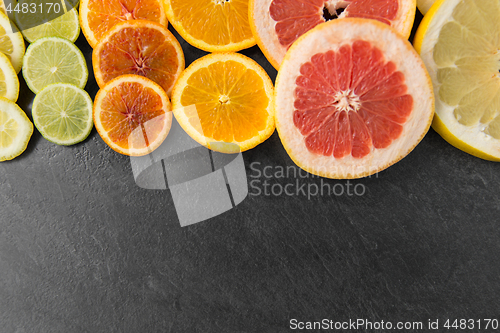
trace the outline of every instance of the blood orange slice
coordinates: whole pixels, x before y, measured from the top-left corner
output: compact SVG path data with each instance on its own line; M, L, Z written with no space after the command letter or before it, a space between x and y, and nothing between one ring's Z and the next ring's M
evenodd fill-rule
M81 28L87 40L92 48L94 48L107 31L111 29L116 24L128 20L139 20L139 19L152 21L166 26L168 24L162 0L81 0L80 5L79 16Z
M415 16L416 6L416 0L284 0L250 0L249 6L250 18L250 26L258 44L266 57L275 68L279 67L287 50L293 42L303 34L321 23L333 18L342 18L351 17L371 19L377 20L391 26L407 39L410 35Z
M371 20L345 18L325 23L315 28L300 38L289 50L278 73L275 95L276 124L282 143L290 156L298 166L311 173L330 178L359 178L373 174L386 168L403 158L419 143L429 128L434 112L434 98L431 80L420 58L409 43L387 25Z
M171 105L168 97L161 87L149 79L135 75L123 75L111 81L97 93L94 103L93 116L95 126L102 139L114 150L122 154L132 156L140 156L148 154L160 146L168 134L172 120Z
M95 77L98 84L101 88L111 80L121 75L134 74L146 77L156 82L166 91L169 96L175 82L185 67L185 60L181 46L174 36L162 25L152 22L141 20L133 20L117 24L104 36L93 52L93 65Z

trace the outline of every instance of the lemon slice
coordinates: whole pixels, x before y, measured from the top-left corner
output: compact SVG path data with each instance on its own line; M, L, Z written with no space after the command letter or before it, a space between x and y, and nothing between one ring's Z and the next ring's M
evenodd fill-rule
M19 94L19 81L17 75L8 58L2 53L0 53L0 96L8 99L14 102L18 100L17 99Z
M35 125L44 138L54 143L61 145L70 145L78 143L86 139L90 133L93 126L92 113L93 104L91 99L87 92L74 85L62 83L56 83L48 86L41 90L36 96L33 103L32 112L33 120Z
M26 40L31 43L40 38L47 37L60 37L75 42L80 33L80 29L77 8L68 8L71 6L63 1L55 1L50 3L45 0L21 0L18 5L29 4L29 10L25 13L22 11L16 11L14 15L18 26ZM38 8L32 12L32 8Z
M433 82L436 99L436 113L432 126L443 138L456 147L472 155L489 160L500 161L500 4L499 0L439 0L431 8L422 21L414 40L414 45L424 61Z
M23 58L25 51L25 46L23 38L21 34L15 25L9 19L4 13L0 12L0 51L8 57L17 73L21 70Z
M88 77L88 69L82 52L72 43L65 39L57 37L48 37L39 39L29 46L26 52L23 63L23 75L29 88L36 94L47 85L54 83L71 83L81 88L85 87Z
M0 12L2 12L8 16L10 18L8 19L14 20L14 16L13 18L14 11L13 10L17 4L17 1L15 0L0 0Z
M20 155L26 148L33 131L33 125L22 109L13 102L4 98L0 97L0 162L3 161L10 160Z
M420 12L424 15L428 12L430 8L434 3L437 0L417 0L417 6Z

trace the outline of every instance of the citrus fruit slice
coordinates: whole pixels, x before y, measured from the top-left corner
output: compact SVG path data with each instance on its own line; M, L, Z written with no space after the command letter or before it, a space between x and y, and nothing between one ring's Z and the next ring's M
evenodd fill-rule
M65 39L57 37L45 37L37 40L28 46L23 62L23 75L28 86L35 94L48 85L54 83L68 83L73 84L81 88L85 87L88 77L88 69L82 52L72 43Z
M33 125L22 109L13 102L4 98L0 97L0 162L3 161L10 160L20 155L26 148L33 132Z
M435 2L437 0L417 0L417 6L420 12L424 15L427 13L430 8Z
M266 72L252 59L237 53L217 53L208 55L193 62L182 74L175 86L172 96L172 103L175 117L186 132L195 140L202 145L219 152L226 153L234 153L250 149L263 142L273 133L275 126L272 100L273 96L273 87L272 82Z
M58 83L45 86L35 97L32 108L32 115L34 124L44 138L59 145L72 145L80 142L86 139L90 133L93 126L92 110L93 106L92 100L87 92L80 88L74 85L65 83Z
M166 18L162 0L108 0L104 1L100 0L81 0L80 5L80 22L82 30L89 44L94 48L105 33L118 23L129 20L148 20L166 26L168 23Z
M410 35L414 20L416 8L416 0L309 0L305 1L289 0L249 0L250 26L259 46L268 60L275 68L279 68L287 50L294 41L303 34L317 25L331 18L339 18L352 17L373 19L388 24L407 39Z
M420 58L409 42L385 24L372 20L348 18L341 20L334 20L318 26L301 37L290 48L278 72L275 96L276 125L281 141L292 160L301 168L313 174L330 178L343 179L364 177L383 170L405 157L421 140L429 129L433 115L434 100L431 81Z
M500 4L499 0L439 0L431 8L422 21L415 36L414 45L426 65L433 82L436 99L436 115L433 122L433 128L452 145L472 155L489 160L500 161Z
M16 103L19 93L19 81L16 73L9 59L2 53L0 53L0 96L8 99Z
M250 29L248 18L248 0L165 0L167 17L178 33L190 44L200 49L210 52L235 52L255 45L255 40Z
M25 46L23 37L15 25L5 14L0 12L0 52L4 53L8 57L17 73L21 70L22 66L23 57L25 53Z
M22 8L24 4L28 10L16 11L14 15L16 22L24 37L28 42L32 43L39 38L48 37L60 37L75 42L80 33L80 28L77 9L71 7L63 1L56 1L48 3L47 0L20 0L18 5Z
M96 95L93 112L94 124L101 137L108 146L119 153L130 156L143 156L158 148L167 136L171 126L172 120L171 105L168 97L163 89L156 83L144 77L136 75L124 75L116 78L106 84Z
M143 20L135 20L120 23L114 26L102 39L93 52L93 64L95 77L98 84L101 88L111 80L121 75L128 74L134 74L144 76L156 82L166 91L169 96L176 80L184 69L185 63L183 51L177 39L163 25Z
M0 0L0 11L8 16L10 20L14 20L14 13L13 8L14 10L18 2L15 0Z

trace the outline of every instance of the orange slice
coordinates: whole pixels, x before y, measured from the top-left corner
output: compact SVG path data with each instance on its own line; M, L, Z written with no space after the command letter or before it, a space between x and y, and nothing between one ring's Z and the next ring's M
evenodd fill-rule
M136 75L123 75L111 81L97 93L94 103L93 116L95 126L100 136L110 148L121 154L132 156L142 156L151 152L161 145L170 130L172 120L171 105L168 97L161 87L149 79Z
M255 45L255 40L250 29L248 18L248 0L165 0L166 6L166 12L168 19L183 38L192 45L208 52L235 52Z
M273 89L272 82L266 72L252 59L237 53L217 53L208 55L193 62L182 74L175 86L172 95L172 103L175 117L187 133L199 143L213 150L225 153L233 153L250 149L266 140L274 131L274 116L272 107Z
M276 124L280 138L287 152L297 165L308 172L325 177L339 179L364 177L385 169L405 157L422 139L429 129L434 113L434 95L431 81L422 61L409 42L383 23L372 20L346 18L328 22L318 26L301 37L292 45L281 66L277 77L275 97Z
M104 1L100 0L81 0L80 3L79 17L82 30L89 44L94 48L107 31L111 29L116 24L128 20L141 19L156 22L165 26L168 24L164 10L162 0L108 0Z
M287 50L293 42L303 34L326 20L337 18L356 17L377 20L391 26L405 38L409 38L413 24L416 10L416 0L309 0L305 1L289 0L249 0L250 26L259 46L268 60L275 68L279 68Z
M152 22L141 20L134 20L120 23L114 26L102 39L93 52L93 65L95 77L98 84L101 88L111 80L121 75L132 74L144 76L156 82L166 91L169 96L175 82L185 67L185 61L183 51L177 39L162 25Z

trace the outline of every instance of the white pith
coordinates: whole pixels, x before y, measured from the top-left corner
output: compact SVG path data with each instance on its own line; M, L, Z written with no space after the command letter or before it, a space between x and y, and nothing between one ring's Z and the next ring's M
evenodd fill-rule
M439 37L442 27L447 23L454 20L452 16L454 9L462 0L447 0L442 3L434 14L425 33L421 46L420 55L426 66L430 76L434 84L434 91L436 98L436 104L435 111L437 116L451 133L461 141L489 155L500 158L500 141L485 133L486 124L479 124L475 126L467 126L460 124L458 119L455 117L454 112L458 105L451 106L442 101L439 96L440 85L437 78L438 68L433 57L433 51Z
M432 119L434 98L429 78L419 57L410 44L391 29L387 29L384 24L373 21L358 19L345 19L327 23L317 27L298 40L292 47L286 57L279 71L276 86L276 116L277 128L281 139L286 149L292 158L299 166L312 173L331 178L359 178L376 172L386 168L405 156L418 144L428 130ZM296 80L300 73L300 67L305 63L309 62L312 56L319 53L324 53L331 50L336 51L343 45L350 44L361 39L370 42L372 46L378 48L384 53L385 61L392 61L398 70L404 74L406 79L407 93L413 96L414 103L412 112L403 127L403 133L388 147L384 149L373 149L366 157L359 159L349 155L341 159L312 153L306 147L304 138L295 125L293 119L295 96Z

